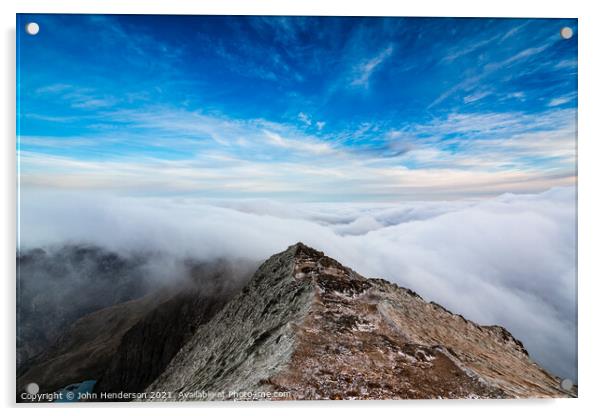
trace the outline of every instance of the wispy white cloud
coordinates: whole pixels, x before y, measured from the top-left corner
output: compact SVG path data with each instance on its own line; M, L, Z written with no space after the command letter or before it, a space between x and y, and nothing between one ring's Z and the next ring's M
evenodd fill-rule
M88 109L96 109L110 107L116 104L118 101L116 98L110 97L100 99L87 97L79 97L79 99L71 105L73 108Z
M524 92L520 91L516 92L514 92L507 94L507 98L517 99L522 100L526 97L526 94Z
M305 113L301 112L298 115L298 119L304 124L308 126L312 126L310 125L312 124L311 117Z
M562 105L570 102L573 100L574 96L570 95L572 96L566 96L554 98L549 101L548 106L550 107L554 107Z
M354 71L354 76L351 82L351 85L356 86L361 86L365 87L369 85L370 78L373 74L384 61L392 55L394 46L390 45L374 57L368 60L363 62L356 67Z
M565 69L567 68L572 69L576 69L578 65L578 61L575 59L570 59L566 60L562 60L557 63L554 67L558 69Z
M93 88L76 86L69 84L58 83L41 87L35 90L35 94L49 96L68 104L71 108L86 109L97 109L114 106L120 101L118 98L107 94L100 94Z
M99 145L98 140L88 137L82 137L74 136L76 137L64 136L18 136L18 145L32 146L55 149L65 149L65 147L73 148L78 147L91 147Z
M481 91L483 92L479 92L465 96L463 100L465 104L467 104L478 101L492 94L488 91Z
M521 61L539 54L549 48L554 43L549 39L541 45L524 49L504 59L489 62L480 69L479 73L475 75L471 68L468 68L466 77L460 82L442 92L439 96L428 105L426 109L430 109L442 103L450 97L459 92L471 92L477 88L481 88L485 79L490 76L503 69L507 69Z
M52 141L41 137L22 137L22 185L85 189L91 187L133 192L174 193L189 191L228 192L244 192L248 194L295 193L299 199L408 199L420 194L422 198L457 198L466 195L491 195L499 193L536 191L575 182L575 119L573 109L551 110L547 113L532 115L520 113L453 113L426 123L404 125L400 128L385 130L368 123L345 134L310 135L290 125L260 119L240 120L199 112L158 107L154 109L107 111L105 118L134 129L138 133L101 132L93 138L66 138L62 143L73 141L73 149L77 148L80 156L53 155ZM179 150L177 157L142 155L135 152L136 146ZM364 150L358 149L356 143L369 143L368 137L377 142ZM134 149L128 153L119 150L121 141ZM101 144L104 158L97 157Z
M38 94L54 94L63 92L69 90L73 88L72 85L63 83L55 83L38 88L34 91Z
M167 160L135 157L106 161L84 161L72 158L51 156L23 151L21 155L22 169L21 186L49 189L103 189L107 191L130 194L173 194L201 192L219 197L240 196L275 196L295 200L372 200L455 199L468 195L479 196L494 195L506 192L531 192L559 185L569 185L575 182L574 172L569 168L562 170L494 170L496 162L477 158L454 161L466 165L462 168L443 167L449 156L432 149L411 152L405 159L435 166L423 169L410 169L399 166L384 166L381 159L362 160L348 155L332 154L328 148L312 147L307 151L314 156L300 161L274 161L267 163L226 156L204 154L198 158L183 160ZM287 150L298 145L272 133L266 133L266 139ZM537 151L545 151L543 146Z
M417 163L424 169L433 168L468 169L475 172L482 169L498 172L513 171L529 172L555 170L575 174L576 152L576 133L575 110L565 109L536 114L510 113L453 113L443 118L435 119L430 123L406 126L403 131L393 130L389 132L391 146L399 146L406 142L411 144L398 156L399 160ZM554 163L542 163L542 160L554 159Z
M493 43L500 41L501 35L496 33L495 35L483 40L472 42L468 45L464 44L460 47L455 47L444 55L442 59L442 63L447 64L451 63L461 57L468 55L481 49L487 48L491 47Z
M285 138L277 133L269 131L265 131L265 134L269 141L276 146L292 150L298 152L307 152L311 154L323 155L335 153L335 151L333 147L327 143L313 140L307 138L303 140Z

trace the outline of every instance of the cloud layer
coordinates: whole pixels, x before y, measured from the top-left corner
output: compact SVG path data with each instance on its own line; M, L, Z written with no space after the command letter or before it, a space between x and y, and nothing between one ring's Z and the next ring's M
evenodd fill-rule
M427 299L435 301L481 324L501 324L524 342L532 357L546 368L563 377L577 378L576 352L576 196L574 187L565 187L528 195L505 194L489 200L468 200L449 202L414 202L391 204L357 203L285 204L267 200L215 200L117 197L68 192L33 192L23 188L21 198L20 243L22 249L74 242L87 242L124 253L154 250L179 258L192 257L203 261L219 257L243 257L255 260L264 259L299 240L323 251L367 277L382 277L414 290Z

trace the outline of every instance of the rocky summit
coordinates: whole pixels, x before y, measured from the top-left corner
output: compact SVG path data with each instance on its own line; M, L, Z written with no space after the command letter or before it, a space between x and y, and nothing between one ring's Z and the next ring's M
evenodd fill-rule
M207 322L200 325L162 372L146 389L147 395L140 400L153 400L355 399L503 398L560 397L574 396L577 391L562 391L559 379L538 366L529 356L522 343L501 326L483 326L452 313L436 303L424 301L417 293L381 279L364 278L323 253L299 243L265 261L246 286ZM153 391L165 394L152 396Z
M501 326L482 326L420 297L417 293L381 279L365 278L319 251L298 243L271 257L260 266L216 262L192 267L189 279L131 300L90 312L75 321L48 347L20 367L17 384L20 394L31 383L37 383L42 393L86 391L85 400L97 401L134 400L287 400L575 397L576 387L567 392L561 388L561 381L537 365L520 342Z

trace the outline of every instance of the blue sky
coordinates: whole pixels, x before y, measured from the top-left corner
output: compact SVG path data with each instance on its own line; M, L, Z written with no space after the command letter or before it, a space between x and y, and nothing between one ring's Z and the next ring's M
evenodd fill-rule
M414 199L446 199L489 196L507 192L535 192L576 183L577 23L575 19L483 19L170 16L18 15L18 141L22 188L84 190L143 196L195 196L211 198L268 198L305 201L392 201ZM22 28L29 20L39 22L41 30L37 36L28 36ZM560 36L561 27L571 26L575 35L567 41Z

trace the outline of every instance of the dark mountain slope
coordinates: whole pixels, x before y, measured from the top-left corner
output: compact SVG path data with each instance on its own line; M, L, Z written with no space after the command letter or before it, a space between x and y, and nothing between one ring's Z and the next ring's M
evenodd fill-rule
M209 320L242 286L256 265L247 261L218 261L201 264L190 264L190 278L177 280L177 284L165 286L144 297L95 311L75 321L51 346L24 365L16 383L21 388L32 382L38 383L41 392L53 392L67 385L87 380L98 380L97 389L101 388L105 391L141 391L162 372L173 356L195 331L199 325Z
M132 257L125 257L98 247L83 245L66 245L49 249L26 250L17 255L18 294L17 299L17 366L21 367L34 357L48 348L78 319L95 311L144 296L152 290L153 286L147 278L148 272L145 268L149 260L146 256Z

